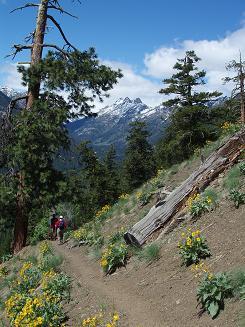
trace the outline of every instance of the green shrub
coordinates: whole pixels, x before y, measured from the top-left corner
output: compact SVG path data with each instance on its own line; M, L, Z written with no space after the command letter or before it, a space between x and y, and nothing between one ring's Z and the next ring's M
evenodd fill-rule
M78 205L72 204L74 203L62 202L64 203L59 203L56 207L56 211L58 215L62 215L63 216L70 222L72 226L80 225L83 217L82 216L81 211Z
M144 205L148 204L152 196L152 193L145 191L141 192L137 192L136 196L140 204L140 205L144 206Z
M236 208L239 208L240 205L245 203L245 193L242 193L235 189L234 189L230 191L230 197L231 199L234 203Z
M9 280L10 292L5 303L5 310L10 322L9 326L29 326L31 321L31 326L47 326L60 327L65 321L67 317L63 307L65 303L70 299L70 293L71 281L69 277L62 273L58 274L51 268L51 262L54 267L57 267L57 262L54 262L56 258L49 249L49 245L47 242L43 242L39 248L40 252L38 264L36 265L30 262L25 262L20 269L17 279L10 281ZM46 262L46 266L42 264Z
M152 262L158 260L160 257L160 249L161 249L160 245L156 243L152 243L152 244L146 246L142 251L138 252L137 257L138 255L139 259L144 260L148 262Z
M197 290L197 298L203 309L205 309L211 316L213 318L217 317L220 311L224 306L224 299L228 297L232 296L232 288L231 281L226 273L220 273L213 275L207 274L201 282Z
M11 246L11 243L13 239L12 230L13 229L6 229L4 227L4 231L0 231L0 257L4 256L9 254ZM1 224L0 226L1 228Z
M245 174L245 162L242 162L239 166L240 171L244 176Z
M26 260L27 262L31 262L32 264L37 265L38 263L38 258L36 256L32 255L31 255L27 257Z
M7 276L9 272L6 266L2 266L1 268L0 266L0 279L2 277L6 277Z
M93 246L95 247L99 247L103 246L104 242L104 238L101 233L101 223L97 221L98 222L87 223L77 230L73 232L72 232L71 236L77 243L81 242L85 245Z
M109 274L115 271L118 267L123 266L126 264L127 257L128 255L127 246L123 243L119 244L112 244L107 247L102 253L102 255L100 263L103 270L105 273Z
M101 248L92 247L89 251L89 256L92 260L96 260L96 261L100 260L101 256L102 256L102 252Z
M245 271L244 269L240 269L235 271L234 271L229 274L230 279L233 292L236 297L241 298L241 300L245 300Z
M210 187L208 187L203 193L204 198L209 199L211 199L211 202L213 207L217 205L218 204L218 200L219 200L218 194L216 190Z
M241 129L242 125L243 124L237 124L229 122L225 121L221 127L223 136L224 135L231 135L237 132Z
M196 194L188 198L187 204L189 211L190 212L192 216L200 216L203 212L212 210L216 204L217 203L214 203L211 197L204 194Z
M123 227L122 229L121 227L121 229L117 231L117 232L113 234L109 237L108 244L115 244L121 242L123 242L124 238L123 240L124 232L125 232Z
M47 239L49 235L49 232L50 230L48 217L45 217L39 221L34 229L34 230L30 239L31 244L35 245L38 242Z
M63 261L63 257L60 255L49 255L51 256L46 256L41 262L41 267L43 271L47 271L53 269L56 271L57 271L59 266L61 265Z
M211 254L205 238L200 235L200 230L194 231L189 230L187 233L183 233L181 234L182 238L180 242L178 243L178 247L180 250L180 254L185 265L188 266L194 263L197 263L203 258L209 257Z
M9 253L7 254L2 255L0 259L0 263L3 262L3 263L9 261L13 256L13 255Z
M71 279L71 278L62 272L60 273L56 273L51 270L43 274L42 283L42 289L47 295L52 297L55 298L60 298L60 299L69 301L70 299Z

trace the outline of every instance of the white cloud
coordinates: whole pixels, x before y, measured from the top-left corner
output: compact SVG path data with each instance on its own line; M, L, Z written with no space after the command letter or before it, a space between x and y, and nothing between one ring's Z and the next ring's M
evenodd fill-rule
M161 83L157 82L153 82L148 78L145 77L140 74L136 73L134 69L129 65L124 63L109 61L104 61L103 63L115 69L121 68L123 76L110 92L109 90L110 97L107 99L105 99L103 103L97 106L101 107L114 102L121 97L123 98L128 97L132 99L139 97L145 103L149 105L153 106L157 105L162 102L163 96L157 93L161 87Z
M150 54L146 54L144 59L145 67L144 74L147 76L152 76L163 79L169 77L174 72L173 67L178 58L183 58L185 51L190 50L194 50L198 56L202 59L199 63L199 67L206 70L207 83L204 88L207 90L213 90L217 89L228 95L233 85L223 85L222 78L228 75L225 67L228 62L234 59L239 59L239 50L245 56L245 44L243 41L245 37L245 27L243 27L238 30L228 34L226 37L216 40L201 40L197 41L189 40L185 40L175 47L162 47Z
M6 63L0 67L0 75L2 83L2 85L18 90L24 90L25 88L21 83L21 76L17 71L17 64L11 63Z

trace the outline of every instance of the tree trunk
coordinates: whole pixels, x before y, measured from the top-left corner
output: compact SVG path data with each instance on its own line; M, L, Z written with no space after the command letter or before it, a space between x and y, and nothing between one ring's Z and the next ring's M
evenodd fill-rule
M240 154L245 148L245 131L244 129L232 137L224 144L217 149L214 153L210 155L207 159L197 170L193 172L187 180L186 180L167 197L164 204L156 207L152 207L148 214L143 219L137 223L124 235L125 241L129 244L133 244L137 246L141 246L153 232L162 227L184 206L189 196L197 192L203 191L215 177L217 177L221 172L234 163Z
M28 228L28 222L27 201L25 195L25 176L23 171L19 171L19 181L17 197L17 208L15 224L14 229L14 233L13 252L16 253L20 251L24 247L26 243ZM48 4L49 0L41 0L39 7L34 37L33 46L31 52L31 66L38 64L42 58L42 54L45 31L46 27L47 17ZM35 100L39 99L40 87L40 78L32 87L28 86L28 97L26 110L30 110Z
M242 65L241 67L240 78L240 97L241 113L241 123L244 124L245 124L245 120L244 103L244 74L242 69Z
M14 229L14 231L13 252L16 254L17 253L25 246L26 242L27 235L28 221L28 216L26 210L26 201L25 196L23 193L25 187L24 186L24 175L20 173L18 175L18 188L17 199L16 208L17 206L16 213L16 217Z
M38 64L41 61L42 57L43 45L46 26L47 20L47 16L48 4L49 0L41 0L41 2L39 6L38 14L36 23L36 27L34 37L33 47L31 53L31 66ZM28 94L27 109L31 108L35 100L38 99L40 90L40 78L31 88L29 85Z

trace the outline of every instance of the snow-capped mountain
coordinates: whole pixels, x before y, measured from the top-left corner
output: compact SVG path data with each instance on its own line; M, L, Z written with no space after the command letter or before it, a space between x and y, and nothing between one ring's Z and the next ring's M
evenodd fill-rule
M5 109L8 105L10 103L11 99L0 90L0 112Z
M117 152L121 158L125 148L126 138L129 128L129 123L136 120L146 121L148 130L151 134L150 139L150 143L155 143L163 133L165 127L169 116L169 109L161 105L153 108L148 106L142 102L140 98L133 99L125 98L126 99L121 98L116 101L113 105L102 108L98 113L97 117L79 119L69 123L67 127L72 138L77 143L83 140L90 140L98 155L103 156L103 154L112 143L116 148Z
M14 89L10 88L6 86L0 86L0 92L4 93L5 95L11 99L12 99L22 96L26 94L26 92L22 91L18 91Z
M14 89L4 86L0 86L0 92L2 93L10 99L10 100L15 99L22 96L26 95L26 92L24 91L18 91ZM17 103L17 107L21 108L25 106L25 100L19 100Z

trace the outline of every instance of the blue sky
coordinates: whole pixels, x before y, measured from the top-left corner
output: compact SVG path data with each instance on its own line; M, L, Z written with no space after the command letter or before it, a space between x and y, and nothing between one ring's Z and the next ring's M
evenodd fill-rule
M161 79L172 73L172 67L177 58L183 57L184 51L194 49L202 59L201 67L207 70L208 89L215 88L222 89L225 93L229 93L229 87L222 85L221 77L225 74L225 63L238 55L239 48L245 55L245 45L243 45L245 37L245 5L244 0L170 0L83 0L81 6L69 0L60 0L62 5L80 18L77 20L56 14L66 33L72 43L82 50L91 46L95 47L101 60L114 67L122 68L125 76L111 93L111 99L106 101L112 102L120 96L141 97L148 104L154 105L161 101L161 96L156 93L161 86ZM10 52L12 43L22 43L24 38L34 28L35 9L26 9L21 12L10 14L10 10L29 1L19 0L0 0L0 22L1 26L0 43L0 84L16 87L20 87L19 79L16 73L14 63L20 60L27 60L28 52L24 53L13 61L9 58L3 58ZM60 38L56 32L52 30L48 36L50 42L59 42Z

